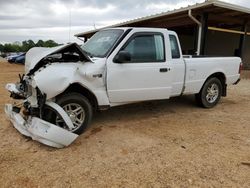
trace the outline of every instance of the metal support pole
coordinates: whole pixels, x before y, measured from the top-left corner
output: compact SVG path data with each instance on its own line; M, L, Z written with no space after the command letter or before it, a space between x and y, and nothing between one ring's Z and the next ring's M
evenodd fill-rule
M202 25L201 38L200 56L201 55L205 55L205 53L206 39L208 28L208 14L206 13L205 12L202 16L202 23L201 21Z
M241 34L240 37L239 49L239 53L237 55L242 58L243 58L243 54L245 46L247 34L247 28L248 30L247 23L248 22L244 22L244 25L242 26L242 30L244 33L245 34Z

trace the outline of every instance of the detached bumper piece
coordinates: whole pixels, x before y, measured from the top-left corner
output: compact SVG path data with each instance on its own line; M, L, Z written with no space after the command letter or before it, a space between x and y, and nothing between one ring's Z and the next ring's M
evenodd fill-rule
M242 80L240 78L232 85L236 85Z
M70 132L66 130L55 125L45 121L39 118L33 117L28 118L27 122L20 114L13 111L13 106L10 104L6 104L5 107L5 112L7 116L10 120L15 128L22 134L28 137L31 137L32 139L49 146L57 148L62 148L70 145L78 136L79 135Z

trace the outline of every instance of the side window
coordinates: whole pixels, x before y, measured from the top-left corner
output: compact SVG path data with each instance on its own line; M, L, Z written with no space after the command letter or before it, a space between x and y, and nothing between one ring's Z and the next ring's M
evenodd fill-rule
M179 46L177 41L176 36L172 35L169 35L170 41L171 50L172 54L172 58L175 59L180 58L180 53Z
M141 34L133 37L126 46L121 49L128 52L129 52L131 56L131 62L139 63L140 61L141 63L148 62L164 62L165 60L164 41L164 37L160 34Z

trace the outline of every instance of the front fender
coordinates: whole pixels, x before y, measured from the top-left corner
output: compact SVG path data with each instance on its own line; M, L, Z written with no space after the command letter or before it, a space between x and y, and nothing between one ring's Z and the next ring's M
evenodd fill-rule
M104 88L104 83L103 78L94 78L91 73L91 72L87 67L89 66L84 66L83 64L71 63L60 63L56 64L56 63L50 65L35 73L34 77L33 78L34 82L33 86L37 86L41 91L41 92L46 94L47 95L47 99L51 99L64 92L71 84L75 83L79 83L89 89L95 94L95 91L98 91ZM97 71L95 68L95 72Z
M71 66L56 66L50 65L45 68L37 72L33 78L36 86L44 93L47 95L47 99L50 99L56 96L61 93L73 82L74 78L74 74L76 73L77 67Z

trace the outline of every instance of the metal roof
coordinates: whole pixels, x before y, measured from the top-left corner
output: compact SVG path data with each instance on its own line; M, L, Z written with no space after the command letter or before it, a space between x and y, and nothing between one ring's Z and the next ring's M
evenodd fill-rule
M135 24L143 22L150 20L156 19L167 16L174 15L185 12L189 10L196 10L211 7L216 7L224 9L226 9L242 13L247 14L250 16L250 9L240 6L233 4L228 3L216 0L206 0L206 1L202 3L198 3L194 5L189 6L180 8L181 9L175 9L170 11L164 12L161 13L148 16L142 17L128 21L105 27L98 29L93 30L80 33L79 33L74 36L79 37L84 37L92 35L96 32L103 29L113 27L131 26L129 25L134 24Z

